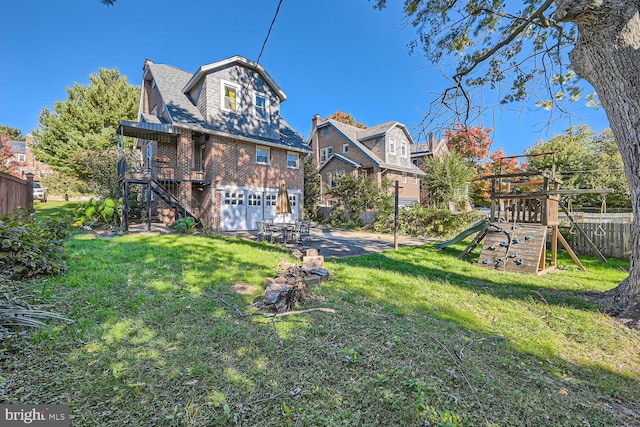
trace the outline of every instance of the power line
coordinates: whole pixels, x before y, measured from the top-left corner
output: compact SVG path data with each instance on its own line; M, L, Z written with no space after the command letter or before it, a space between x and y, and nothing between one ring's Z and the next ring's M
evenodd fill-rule
M267 34L264 41L257 59L256 63L259 63L264 50L271 33L273 27L277 18L283 0L279 0L279 1L275 14L271 23Z

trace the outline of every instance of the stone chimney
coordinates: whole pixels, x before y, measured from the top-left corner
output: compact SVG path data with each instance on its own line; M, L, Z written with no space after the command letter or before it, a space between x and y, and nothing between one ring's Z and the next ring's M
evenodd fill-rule
M147 58L144 63L143 68L143 70L146 70L150 65L154 64L154 61L150 59Z

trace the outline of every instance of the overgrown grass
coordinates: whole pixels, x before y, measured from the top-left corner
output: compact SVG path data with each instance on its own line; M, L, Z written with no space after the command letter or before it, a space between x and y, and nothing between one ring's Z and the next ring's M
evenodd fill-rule
M311 290L311 298L303 307L333 307L337 314L315 313L276 320L281 346L269 320L259 317L242 318L210 295L216 295L241 308L263 293L260 286L253 295L235 295L229 287L239 282L261 285L265 277L273 276L276 264L288 254L272 246L216 236L138 234L110 239L78 234L69 244L69 270L65 277L48 279L47 286L32 290L55 301L56 311L76 320L74 324L56 324L33 335L28 346L15 342L2 353L2 400L9 403L58 403L70 405L73 426L159 425L164 426L245 425L275 426L290 425L310 426L539 425L640 425L640 335L602 314L577 292L612 288L625 277L623 261L604 265L593 259L583 259L589 272L581 274L564 259L562 272L538 277L492 272L426 246L326 262L334 280Z

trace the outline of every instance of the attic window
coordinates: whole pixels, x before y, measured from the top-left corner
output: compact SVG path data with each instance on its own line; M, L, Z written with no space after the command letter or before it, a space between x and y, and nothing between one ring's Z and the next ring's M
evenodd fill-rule
M400 145L401 151L401 157L407 157L407 142L405 141L401 141L401 147Z
M221 102L222 110L236 112L238 111L238 102L239 88L236 86L228 82L223 81L221 82L222 88L221 92L222 94L222 98Z
M389 138L389 153L392 154L396 154L396 142L395 138Z
M254 99L254 113L256 118L263 121L269 121L269 106L268 101L266 97L262 95L255 94Z

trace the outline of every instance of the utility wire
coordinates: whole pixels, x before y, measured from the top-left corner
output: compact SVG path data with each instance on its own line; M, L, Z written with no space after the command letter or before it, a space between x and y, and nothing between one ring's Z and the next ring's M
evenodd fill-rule
M256 63L259 63L262 55L264 51L266 45L271 33L273 27L277 18L283 0L279 0L279 1L275 14L271 23L264 41L257 59Z

